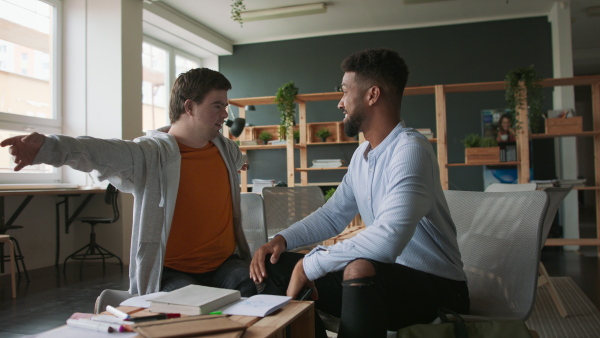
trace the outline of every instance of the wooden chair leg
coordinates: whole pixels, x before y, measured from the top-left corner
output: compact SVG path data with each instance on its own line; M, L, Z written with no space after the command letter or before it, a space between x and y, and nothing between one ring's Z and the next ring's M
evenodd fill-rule
M549 289L550 295L559 313L562 317L566 317L568 314L560 297L556 289L554 284L551 280L544 265L540 262L539 268L540 276L540 282L538 282L538 287L542 285L547 283Z

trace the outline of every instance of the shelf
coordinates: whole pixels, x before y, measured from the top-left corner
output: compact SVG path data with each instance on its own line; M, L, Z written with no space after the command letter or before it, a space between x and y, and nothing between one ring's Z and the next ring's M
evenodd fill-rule
M241 146L239 147L242 151L247 150L256 150L275 149L284 149L286 148L286 144L279 144L275 145L259 145L245 146Z
M335 142L331 142L327 141L329 142L318 142L310 143L306 144L309 146L322 145L330 145L347 144L358 144L358 141L347 141Z
M340 182L312 182L314 183L309 183L306 185L311 186L338 186L342 183Z
M577 239L555 238L548 238L544 245L547 246L561 246L568 245L591 246L600 246L600 239L594 238L581 238Z
M454 167L473 166L480 166L484 165L497 166L514 166L519 164L521 163L517 161L513 161L511 162L499 162L481 163L477 164L457 163L450 163L446 164L446 167Z
M303 172L304 171L314 171L331 170L346 170L349 168L347 167L333 167L331 168L328 167L324 168L295 168L295 171Z
M582 136L584 137L587 136L591 136L600 135L600 131L582 131L582 132L563 134L549 134L545 133L541 134L531 134L530 137L532 139L553 138L558 137Z

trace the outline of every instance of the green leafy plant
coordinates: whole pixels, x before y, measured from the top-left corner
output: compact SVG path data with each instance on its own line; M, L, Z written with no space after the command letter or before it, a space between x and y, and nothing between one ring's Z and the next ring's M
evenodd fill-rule
M336 190L336 188L329 188L331 189L327 190L324 196L324 200L327 201L328 201L328 199L332 197Z
M480 147L481 141L481 137L477 134L472 133L466 136L461 142L465 147L466 148L476 147Z
M233 0L233 2L231 5L231 18L235 21L240 23L240 26L243 26L243 20L241 16L241 12L245 10L246 10L245 3L244 5L244 0Z
M264 142L266 144L272 138L272 134L266 131L264 131L259 134L258 138Z
M322 128L317 131L315 135L320 138L325 139L331 135L330 131L326 128Z
M480 142L480 147L494 147L498 146L498 144L496 140L494 138L490 137L484 137L486 138L482 138Z
M513 121L516 121L514 129L519 130L521 126L519 121L516 117L516 111L519 109L528 108L529 127L534 134L542 131L542 112L543 94L539 76L535 70L533 65L528 67L516 69L509 72L505 78L506 88L505 97L508 109L511 113Z
M477 134L473 133L468 135L461 141L465 147L465 148L488 147L494 147L498 146L497 142L494 138L490 137L483 138Z
M293 132L293 136L294 140L299 140L300 138L300 131L298 130L294 130Z
M292 81L291 81L279 88L275 98L275 102L280 113L280 121L279 134L281 139L287 139L287 134L289 129L294 126L294 118L296 110L296 106L295 99L298 93L298 89Z

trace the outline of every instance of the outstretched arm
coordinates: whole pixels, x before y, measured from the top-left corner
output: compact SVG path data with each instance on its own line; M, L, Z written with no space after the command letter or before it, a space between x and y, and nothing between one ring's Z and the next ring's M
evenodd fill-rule
M44 135L35 132L26 136L21 135L5 139L0 144L3 147L10 146L9 153L14 156L14 162L17 164L13 171L19 171L26 166L32 164L46 138Z

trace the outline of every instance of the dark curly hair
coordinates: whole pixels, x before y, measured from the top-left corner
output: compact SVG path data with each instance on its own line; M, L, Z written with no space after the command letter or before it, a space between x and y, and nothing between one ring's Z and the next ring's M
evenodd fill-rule
M380 87L382 91L389 99L400 102L406 85L409 72L405 61L401 58L397 52L387 49L367 49L353 54L347 57L341 64L341 69L345 72L355 72L357 80L365 89L374 86Z
M202 103L206 95L212 90L230 90L232 86L229 80L222 74L216 71L206 68L195 68L179 75L172 88L169 105L169 116L171 124L176 122L184 112L184 103L188 98L198 103Z

